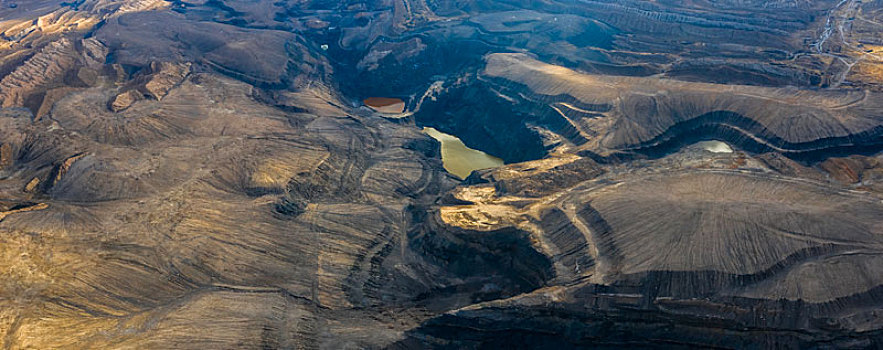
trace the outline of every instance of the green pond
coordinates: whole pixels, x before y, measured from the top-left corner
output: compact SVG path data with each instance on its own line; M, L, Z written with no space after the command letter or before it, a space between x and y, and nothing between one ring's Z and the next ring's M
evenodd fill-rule
M449 172L462 179L464 179L470 175L473 170L492 168L500 166L504 164L503 160L497 157L493 156L481 151L469 148L458 138L452 135L446 134L430 127L424 127L422 131L441 143L441 152L444 168Z

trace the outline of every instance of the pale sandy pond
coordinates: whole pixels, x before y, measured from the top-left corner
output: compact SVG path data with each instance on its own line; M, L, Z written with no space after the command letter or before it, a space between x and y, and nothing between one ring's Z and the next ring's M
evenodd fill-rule
M498 167L504 164L503 160L481 151L469 148L458 138L452 135L446 134L430 127L424 127L423 132L435 139L441 143L441 152L444 168L449 172L462 179L465 179L474 170Z
M733 153L733 149L729 145L724 142L716 140L709 140L707 141L703 141L696 143L696 146L704 150L714 153Z

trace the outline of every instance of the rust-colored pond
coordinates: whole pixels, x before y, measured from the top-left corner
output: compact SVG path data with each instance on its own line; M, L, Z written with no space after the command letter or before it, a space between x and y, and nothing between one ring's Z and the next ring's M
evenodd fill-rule
M390 114L396 114L403 113L405 108L405 104L403 100L397 98L377 97L369 97L362 101L367 106L381 113Z

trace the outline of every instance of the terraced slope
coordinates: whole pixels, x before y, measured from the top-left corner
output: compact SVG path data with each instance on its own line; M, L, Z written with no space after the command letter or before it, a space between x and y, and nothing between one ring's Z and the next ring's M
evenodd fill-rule
M879 149L883 120L883 95L874 92L851 90L818 90L696 83L648 77L618 77L582 74L562 67L542 63L522 54L494 54L488 56L484 76L505 95L524 94L523 89L527 89L531 95L525 99L555 111L575 133L570 138L581 149L604 155L616 151L667 147L683 145L682 139L708 137L724 139L751 150L772 151L798 157L803 153L821 153L828 149L852 148L851 153L863 148Z

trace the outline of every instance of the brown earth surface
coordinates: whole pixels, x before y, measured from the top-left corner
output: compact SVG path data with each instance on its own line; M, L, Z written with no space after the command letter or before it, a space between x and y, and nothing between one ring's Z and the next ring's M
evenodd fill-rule
M4 349L449 348L576 348L580 347L747 348L878 348L883 346L883 15L883 2L851 0L782 1L498 0L421 1L80 0L64 1L0 1L0 340ZM463 180L444 171L439 144L420 130L433 127L506 162L501 167L474 171ZM725 143L733 152L713 153L695 143L711 140Z

